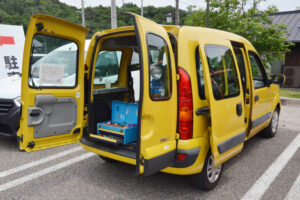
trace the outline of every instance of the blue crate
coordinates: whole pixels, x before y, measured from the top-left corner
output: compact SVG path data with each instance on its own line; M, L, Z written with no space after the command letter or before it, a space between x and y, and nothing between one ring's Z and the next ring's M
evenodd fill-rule
M104 137L102 141L115 144L123 143L121 144L127 144L133 142L135 142L137 137L137 131L138 109L138 104L132 103L121 102L117 101L113 101L112 104L112 120L110 121L102 122L97 124L97 134L103 136L110 139L106 139ZM118 127L107 124L107 123L111 123L116 124L123 126L129 125L127 126L129 127L121 128L123 127Z

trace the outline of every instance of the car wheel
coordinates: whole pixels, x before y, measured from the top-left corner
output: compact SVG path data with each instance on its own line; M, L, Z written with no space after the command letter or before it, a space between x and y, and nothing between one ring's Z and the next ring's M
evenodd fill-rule
M275 136L278 128L279 118L279 113L277 108L273 113L271 121L269 125L263 130L262 135L267 138L271 138Z
M223 169L222 164L216 167L214 167L214 159L210 152L209 152L206 158L205 163L203 167L202 172L191 176L191 185L199 189L206 190L210 190L214 188L218 183L221 177L222 171Z

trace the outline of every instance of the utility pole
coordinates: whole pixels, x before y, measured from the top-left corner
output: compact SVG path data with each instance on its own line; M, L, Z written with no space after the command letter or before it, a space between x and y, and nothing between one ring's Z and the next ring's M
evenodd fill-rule
M257 5L256 0L253 0L253 9L255 10Z
M114 29L112 28L117 28L117 22L116 7L116 0L111 0L111 28Z
M176 0L175 15L175 25L179 25L179 0Z
M143 16L143 0L141 0L141 16Z
M206 0L207 4L206 13L206 27L209 27L209 0Z
M82 18L82 26L85 26L85 13L84 4L84 0L81 0L81 4L82 8L81 7L82 12L81 10Z

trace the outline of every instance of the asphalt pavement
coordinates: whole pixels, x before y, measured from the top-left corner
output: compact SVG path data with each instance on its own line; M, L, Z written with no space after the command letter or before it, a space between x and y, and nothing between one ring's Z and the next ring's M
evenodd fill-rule
M266 139L258 135L246 142L243 151L224 165L224 170L218 186L213 190L208 192L194 189L187 181L187 177L160 173L148 177L136 176L135 167L127 164L105 162L97 156L82 149L79 144L75 144L28 153L18 151L15 140L0 136L0 200L15 200L66 199L146 199L219 199L225 200L244 199L300 199L300 150L299 146L300 132L300 106L283 106L280 118L279 129L275 138Z

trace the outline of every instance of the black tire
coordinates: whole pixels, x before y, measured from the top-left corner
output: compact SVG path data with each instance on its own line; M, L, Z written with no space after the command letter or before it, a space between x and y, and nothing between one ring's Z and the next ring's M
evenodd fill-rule
M278 109L274 109L276 110L273 112L272 118L269 125L262 131L262 136L263 136L267 138L271 138L275 136L277 132L279 119L279 114Z
M195 187L198 189L207 190L211 190L216 187L221 177L221 176L223 169L222 164L217 167L210 167L213 166L213 165L214 160L213 157L210 152L209 152L206 157L205 163L204 165L201 173L195 174L191 176L190 177L190 181L193 187ZM213 173L216 177L212 177Z
M99 155L100 158L106 162L113 163L118 162L116 160L112 159Z

